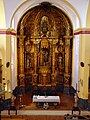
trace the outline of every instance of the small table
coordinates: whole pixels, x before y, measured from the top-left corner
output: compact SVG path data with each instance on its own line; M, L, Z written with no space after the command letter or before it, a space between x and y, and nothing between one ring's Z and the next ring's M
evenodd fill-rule
M43 107L44 109L45 107L45 109L49 107L49 103L50 104L54 103L53 104L56 108L56 106L59 102L60 105L60 97L58 96L42 96L36 95L38 96L34 95L33 98L33 102L38 103L39 104L40 102L40 106L42 103Z
M34 94L33 98L33 102L41 102L45 103L43 102L52 103L50 102L55 103L59 103L60 105L60 97L58 96L35 96Z
M10 116L10 111L15 111L15 112L17 116L17 110L16 106L10 106L8 109L8 113Z
M37 95L39 96L34 95L33 98L33 102L38 103L59 103L60 105L60 97L58 96L41 96Z

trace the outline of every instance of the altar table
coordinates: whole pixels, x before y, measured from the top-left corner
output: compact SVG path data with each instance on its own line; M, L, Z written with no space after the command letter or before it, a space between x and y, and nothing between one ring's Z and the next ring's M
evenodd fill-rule
M43 102L51 103L49 102L58 103L60 104L60 97L58 96L35 96L34 94L33 98L33 102L42 102L45 103Z

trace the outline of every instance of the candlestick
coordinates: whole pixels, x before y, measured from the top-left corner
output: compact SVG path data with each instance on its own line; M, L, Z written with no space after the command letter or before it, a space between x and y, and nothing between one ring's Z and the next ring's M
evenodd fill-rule
M77 91L77 82L76 84L76 93Z

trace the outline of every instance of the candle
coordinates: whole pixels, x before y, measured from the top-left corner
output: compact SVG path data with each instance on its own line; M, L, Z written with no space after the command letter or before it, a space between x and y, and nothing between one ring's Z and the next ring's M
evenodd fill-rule
M76 84L76 93L77 91L77 82Z

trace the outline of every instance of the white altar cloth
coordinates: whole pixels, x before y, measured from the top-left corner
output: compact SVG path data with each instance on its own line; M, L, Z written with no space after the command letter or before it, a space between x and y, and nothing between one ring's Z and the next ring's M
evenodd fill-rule
M58 96L35 96L34 94L33 98L33 102L58 102L60 105L60 97Z

